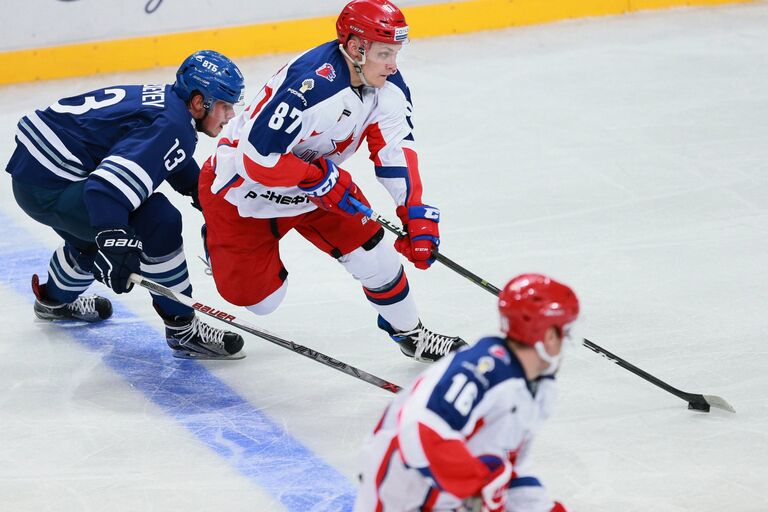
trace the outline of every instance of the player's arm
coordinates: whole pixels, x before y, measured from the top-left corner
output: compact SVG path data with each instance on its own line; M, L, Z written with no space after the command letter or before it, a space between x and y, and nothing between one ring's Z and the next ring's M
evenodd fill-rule
M462 499L480 495L490 504L497 491L504 488L513 474L510 462L494 455L476 457L467 446L467 441L484 423L482 411L486 410L487 404L483 404L484 395L483 386L474 375L458 365L450 365L430 393L425 411L416 416L405 408L401 418L401 433L399 438L404 455L409 464L419 465L419 460L427 462L425 469L442 489ZM491 510L498 508L497 504Z
M284 86L273 93L269 87L264 88L257 99L249 121L246 125L247 139L238 141L237 151L247 178L269 187L285 187L298 186L301 182L318 179L322 174L320 168L298 157L290 151L300 141L307 130L308 124L305 119L305 108L298 98L286 92L288 88Z
M111 148L109 153L89 176L84 189L84 200L92 226L97 233L95 241L99 249L94 264L94 276L117 293L128 292L132 286L129 280L130 273L139 273L139 257L143 244L129 224L129 214L140 206L173 170L183 169L191 158L194 150L194 134L190 127L187 133L173 129L173 125L161 116L151 124L134 129Z
M268 102L253 114L247 140L239 144L243 166L248 177L253 180L270 187L285 187L298 186L314 204L326 210L349 215L359 214L357 210L349 201L350 196L362 202L367 202L347 171L339 167L331 161L321 157L308 162L303 160L292 153L292 148L311 133L311 116L296 95L278 92L273 100Z
M507 494L507 506L512 510L538 510L552 512L567 512L566 508L559 502L552 500L539 479L533 475L531 460L531 438L522 445L516 454L514 463L515 474L509 484L509 490Z
M440 242L439 228L440 212L438 208L423 203L422 196L422 184L419 170L418 157L414 147L412 115L413 110L407 86L402 82L399 89L391 87L382 96L380 115L368 126L365 133L377 178L387 189L397 205L396 212L409 235L398 238L394 247L418 268L427 269L434 261L433 252L437 250Z
M190 158L179 171L171 173L166 180L172 188L181 194L190 197L192 201L192 206L201 211L202 209L199 200L198 185L200 172L200 168L194 158Z
M191 160L195 148L194 129L190 126L180 127L164 117L158 117L153 123L134 129L112 147L109 153L89 176L85 189L85 201L94 227L101 226L127 225L128 214L140 206L169 175L185 169ZM196 171L193 166L184 177L189 180Z
M533 384L535 391L534 399L537 411L529 428L530 433L515 454L514 461L515 474L509 485L510 489L508 493L508 507L514 510L539 510L553 512L566 512L565 507L560 503L552 500L540 480L536 477L532 461L532 446L536 433L541 427L544 420L550 416L556 397L555 375L545 375L536 379Z

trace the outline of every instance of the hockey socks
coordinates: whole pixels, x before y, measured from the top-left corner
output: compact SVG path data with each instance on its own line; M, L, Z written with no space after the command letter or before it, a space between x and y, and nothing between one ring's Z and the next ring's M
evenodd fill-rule
M403 267L401 266L397 275L391 282L381 287L373 289L364 286L363 290L367 298L383 319L397 330L413 329L419 322L418 314Z

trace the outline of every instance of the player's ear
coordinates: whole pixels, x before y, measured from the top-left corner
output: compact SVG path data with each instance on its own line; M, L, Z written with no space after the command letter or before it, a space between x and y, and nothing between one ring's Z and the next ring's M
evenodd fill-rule
M194 92L190 97L188 105L189 110L192 115L194 119L201 119L205 114L205 109L203 105L204 101L203 95L198 92Z
M348 54L354 58L361 56L360 51L361 41L357 37L353 36L348 39L348 40L345 46Z
M562 336L561 332L556 326L551 326L546 329L544 340L545 344L550 348L554 349L560 347L562 343Z

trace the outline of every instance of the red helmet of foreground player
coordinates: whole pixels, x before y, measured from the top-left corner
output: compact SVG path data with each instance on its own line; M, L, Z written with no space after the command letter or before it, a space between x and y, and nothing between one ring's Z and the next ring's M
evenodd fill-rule
M346 5L337 19L336 28L339 41L343 44L353 35L369 41L375 41L387 43L400 43L406 41L408 37L408 26L402 13L398 7L386 0L353 0Z
M532 346L538 341L543 340L546 330L552 326L556 327L562 335L564 327L576 320L579 312L579 302L574 292L567 286L546 276L539 274L522 274L510 280L499 295L499 309L501 320L501 330L507 337Z

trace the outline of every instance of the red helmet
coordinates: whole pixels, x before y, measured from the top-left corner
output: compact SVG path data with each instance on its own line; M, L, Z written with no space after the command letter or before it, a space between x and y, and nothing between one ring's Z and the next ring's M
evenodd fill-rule
M398 7L386 0L353 0L344 7L337 20L336 26L338 38L342 44L346 43L350 36L355 35L365 40L389 43L400 43L406 41L408 37L408 27L404 16Z
M541 274L522 274L510 280L500 293L498 302L501 321L501 330L507 337L532 346L538 341L542 341L547 328L554 326L562 333L565 326L576 320L579 312L579 302L573 290L565 285Z

